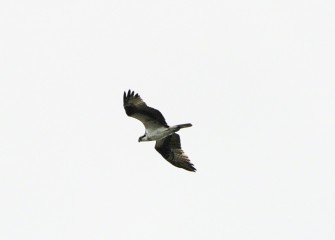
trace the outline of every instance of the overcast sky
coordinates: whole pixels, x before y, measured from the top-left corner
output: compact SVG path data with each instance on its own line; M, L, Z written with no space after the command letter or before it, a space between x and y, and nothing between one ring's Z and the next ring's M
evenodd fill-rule
M74 240L134 239L231 240L309 240L335 240L335 152L335 29L335 1L292 0L276 1L256 0L218 1L154 0L130 1L100 0L16 1L0 2L0 240ZM149 106L159 109L170 125L190 122L194 126L180 131L182 146L198 171L193 173L172 166L155 151L153 142L138 143L138 137L144 134L144 128L140 122L126 116L122 104L122 92L129 89L137 91Z

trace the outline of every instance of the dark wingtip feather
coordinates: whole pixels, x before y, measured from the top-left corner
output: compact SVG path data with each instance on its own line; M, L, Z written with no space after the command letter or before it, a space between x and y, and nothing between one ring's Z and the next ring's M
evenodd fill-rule
M196 172L197 171L193 164L189 162L187 163L189 163L188 166L187 165L184 169L192 172Z
M133 91L129 89L128 91L124 91L123 99L125 104L127 101L128 100L132 97L134 97L134 92L135 91ZM135 95L136 96L138 96L138 94Z
M195 167L194 168L193 164L187 164L189 165L179 166L178 167L191 172L196 172L197 171Z

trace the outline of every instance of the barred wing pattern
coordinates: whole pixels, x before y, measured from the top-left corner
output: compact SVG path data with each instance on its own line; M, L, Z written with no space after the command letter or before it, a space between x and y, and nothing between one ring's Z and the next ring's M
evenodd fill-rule
M123 99L123 104L127 115L136 119L137 119L142 122L147 129L153 128L157 128L162 126L167 127L169 127L166 122L164 117L161 113L161 112L157 110L146 105L146 104L138 94L133 91L128 90L128 93L124 92Z
M185 154L181 148L180 138L178 134L175 133L163 139L156 141L155 149L169 162L173 165L177 167L182 168L189 171L195 172L196 170L186 154Z

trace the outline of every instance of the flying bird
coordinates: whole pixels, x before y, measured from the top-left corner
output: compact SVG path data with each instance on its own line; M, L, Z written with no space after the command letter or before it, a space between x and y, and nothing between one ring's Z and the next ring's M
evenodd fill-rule
M175 134L182 128L192 127L191 123L175 125L170 127L166 122L164 117L161 112L157 110L146 105L146 104L139 95L137 92L135 95L134 91L128 90L128 93L124 92L123 99L123 103L125 111L127 115L136 119L140 121L144 124L145 128L145 133L143 136L139 137L138 142L147 141L156 141L155 148L165 159L173 165L177 167L182 168L189 171L196 171L196 170L186 154L185 154L181 148L180 138L178 134Z

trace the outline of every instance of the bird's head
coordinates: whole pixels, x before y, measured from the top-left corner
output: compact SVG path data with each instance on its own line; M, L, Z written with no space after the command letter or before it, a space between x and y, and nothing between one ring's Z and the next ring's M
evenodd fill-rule
M142 142L144 137L146 136L144 135L142 136L140 136L138 140L138 142Z

